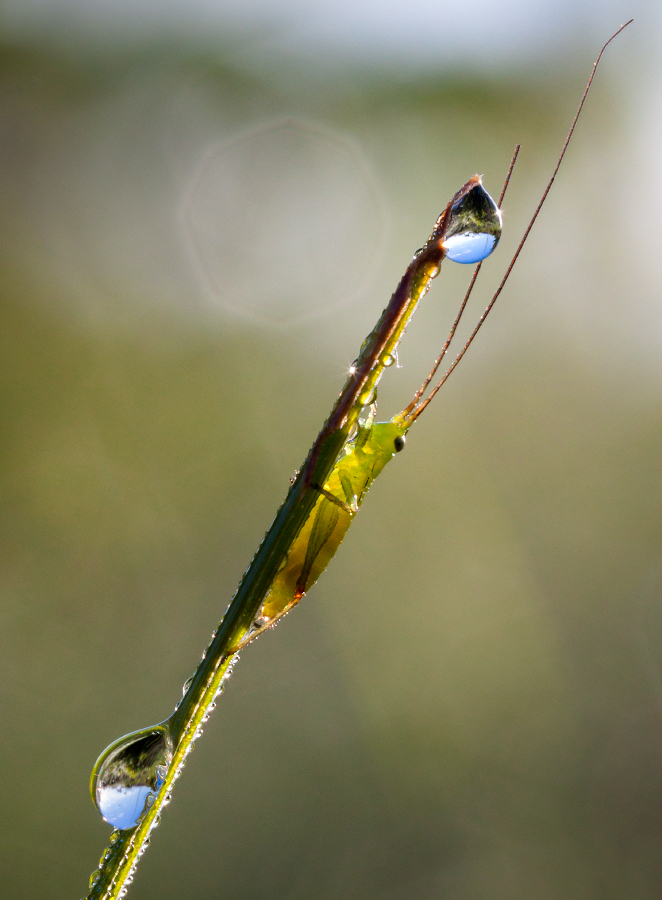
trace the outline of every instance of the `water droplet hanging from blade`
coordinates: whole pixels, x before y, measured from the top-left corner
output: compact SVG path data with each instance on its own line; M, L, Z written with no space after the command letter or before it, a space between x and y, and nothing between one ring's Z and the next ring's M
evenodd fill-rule
M495 249L501 235L502 221L501 213L495 202L478 180L465 194L456 201L451 210L451 218L443 245L447 258L455 262L466 264L472 264L482 261Z
M149 809L165 779L172 756L172 744L164 726L154 726L129 734L115 741L100 755L93 769L90 786L93 800L103 819L117 829L123 830L135 827Z

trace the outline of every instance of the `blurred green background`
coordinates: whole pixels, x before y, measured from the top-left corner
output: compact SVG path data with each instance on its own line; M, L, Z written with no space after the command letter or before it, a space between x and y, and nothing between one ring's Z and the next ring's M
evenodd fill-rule
M488 265L468 319L475 320L498 280L549 175L601 41L632 14L638 19L609 51L567 160L512 280L470 354L377 484L328 573L287 621L246 650L190 761L130 891L134 900L213 898L535 900L658 898L662 889L662 308L658 284L662 84L660 11L655 4L534 3L474 4L343 4L323 12L290 2L239 5L87 4L31 0L0 11L0 254L2 421L2 587L0 603L2 730L0 865L3 897L79 898L110 834L89 800L87 781L96 756L112 739L169 715L373 323L449 197L476 170L497 196L516 141L524 146L504 207L505 237ZM470 273L447 262L402 344L399 369L388 370L380 388L380 413L387 418L408 400L442 343Z

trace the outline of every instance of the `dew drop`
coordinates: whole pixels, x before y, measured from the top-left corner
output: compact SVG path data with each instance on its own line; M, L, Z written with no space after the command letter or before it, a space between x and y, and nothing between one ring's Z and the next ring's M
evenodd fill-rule
M472 264L482 261L495 249L501 235L502 222L501 213L495 202L478 180L452 206L450 222L443 245L446 255L450 260L464 264Z
M396 363L397 359L395 355L385 354L382 359L382 365L385 367L390 367Z
M360 396L359 400L362 406L369 406L373 404L377 401L377 389L372 389L372 390L364 392L364 394Z
M135 827L153 803L157 793L164 781L172 756L172 746L164 726L153 727L129 734L112 743L101 755L94 766L91 781L92 798L103 819L119 831ZM113 842L118 839L111 836Z

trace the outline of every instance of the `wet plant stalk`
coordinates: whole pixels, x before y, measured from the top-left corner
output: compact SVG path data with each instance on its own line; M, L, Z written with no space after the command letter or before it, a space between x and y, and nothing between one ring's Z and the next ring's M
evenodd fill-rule
M114 832L111 841L92 876L87 900L114 900L125 895L139 859L148 845L150 832L158 823L162 809L169 802L174 783L180 775L184 762L208 715L237 654L233 650L246 636L299 532L308 519L320 495L317 486L325 483L357 424L360 412L373 398L385 367L391 364L408 323L435 276L445 255L442 245L448 226L453 202L468 188L466 184L454 197L439 218L426 245L413 259L375 327L363 343L361 351L335 404L256 554L249 566L178 707L167 722L173 745L173 755L165 779L150 809L135 829Z

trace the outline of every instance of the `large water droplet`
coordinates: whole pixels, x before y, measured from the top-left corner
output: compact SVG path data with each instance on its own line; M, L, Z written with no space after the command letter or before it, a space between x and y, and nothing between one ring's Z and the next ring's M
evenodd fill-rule
M451 218L443 246L449 259L458 263L472 264L482 261L495 249L501 235L502 222L501 213L495 202L478 180L454 204L451 211Z
M172 745L164 726L153 727L129 734L112 743L100 756L93 769L91 780L91 791L93 800L104 820L117 829L123 830L135 827L152 804L159 789L163 783L172 757Z

